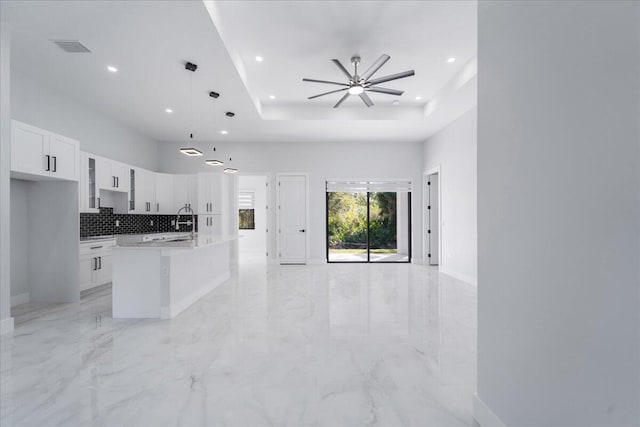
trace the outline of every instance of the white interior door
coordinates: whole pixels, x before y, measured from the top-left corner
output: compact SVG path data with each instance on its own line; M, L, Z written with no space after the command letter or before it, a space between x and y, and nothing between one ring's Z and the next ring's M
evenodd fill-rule
M307 258L306 250L307 244L307 214L306 210L307 206L307 179L305 175L280 175L278 191L279 199L279 225L280 247L279 256L280 264L306 264Z
M429 253L429 265L439 265L439 206L439 174L438 173L427 176L429 198L427 202L428 221Z

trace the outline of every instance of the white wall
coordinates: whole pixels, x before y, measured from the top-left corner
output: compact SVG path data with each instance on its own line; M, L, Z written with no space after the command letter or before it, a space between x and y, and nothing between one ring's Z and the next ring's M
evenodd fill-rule
M255 196L254 209L255 230L239 230L238 233L240 237L239 244L239 250L241 254L244 251L259 251L265 254L267 245L266 239L267 217L266 207L267 199L266 176L240 176L238 179L238 192L248 191L253 192ZM238 215L235 211L232 215Z
M152 170L157 170L157 142L121 124L102 113L84 105L48 87L44 87L14 69L11 75L11 118L79 140L81 150Z
M422 162L422 143L414 143L239 143L233 142L224 144L216 143L217 153L223 159L232 156L234 166L239 168L241 172L262 173L269 176L274 184L276 172L296 172L309 173L310 220L309 229L310 248L309 261L320 262L326 259L326 242L325 179L373 178L390 179L407 178L413 180L415 188L412 195L413 207L413 257L421 260L421 210L422 190L421 186ZM184 156L178 150L183 143L160 143L159 148L159 166L161 171L172 173L191 173L210 171L212 167L204 164L204 159ZM213 143L195 143L194 145L205 152L205 158L212 154ZM270 234L269 249L270 256L276 255L275 234ZM269 204L275 207L275 192L272 187ZM269 226L270 230L275 229L275 214Z
M477 284L477 117L478 109L476 107L466 113L438 133L429 138L424 144L424 172L440 166L441 216L441 238L440 271L449 274L473 284Z
M7 333L13 330L13 320L10 316L10 282L11 278L10 267L10 159L10 140L11 136L10 127L11 112L10 95L11 91L10 84L10 30L4 25L0 23L0 333Z
M581 2L479 2L478 222L479 238L479 276L478 396L507 426L640 426L640 298L640 2L589 1Z
M11 261L11 297L29 293L28 273L29 248L29 217L28 200L29 190L31 183L27 181L12 179L11 184Z

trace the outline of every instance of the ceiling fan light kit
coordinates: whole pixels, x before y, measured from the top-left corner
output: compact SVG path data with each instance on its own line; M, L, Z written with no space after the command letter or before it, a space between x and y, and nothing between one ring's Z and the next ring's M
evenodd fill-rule
M368 108L375 105L366 92L375 92L390 95L401 96L404 92L398 90L378 87L374 85L415 75L415 71L411 70L382 77L375 79L370 78L390 59L389 55L383 54L361 75L358 74L358 68L361 58L355 54L351 59L351 63L355 69L352 75L337 58L331 60L348 79L347 83L323 80L303 78L303 82L321 83L342 86L342 88L309 97L308 99L313 99L327 95L346 91L343 97L335 104L333 108L338 108L350 95L358 95Z

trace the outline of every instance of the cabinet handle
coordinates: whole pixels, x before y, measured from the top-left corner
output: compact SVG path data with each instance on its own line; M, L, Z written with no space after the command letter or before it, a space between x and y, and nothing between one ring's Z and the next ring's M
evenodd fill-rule
M101 257L98 257L99 265L98 269L101 269L102 267Z
M97 207L99 210L100 206L100 197L98 197L97 200Z
M96 257L94 257L93 260L94 264L93 269L94 271L97 270L97 264L98 266L97 262L98 262Z
M57 172L57 156L53 156L53 167L52 172Z
M94 246L89 248L92 250L97 249L103 248L102 247L104 246Z
M45 170L48 171L50 171L50 155L46 155L45 158L46 156L46 163L47 165Z
M115 177L116 187L119 188L119 177Z

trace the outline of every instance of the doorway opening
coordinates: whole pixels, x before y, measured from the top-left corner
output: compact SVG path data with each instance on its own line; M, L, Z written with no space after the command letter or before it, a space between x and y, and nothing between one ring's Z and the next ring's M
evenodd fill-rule
M268 254L267 251L267 176L251 175L243 175L238 177L237 216L238 234L241 238L238 241L239 262L266 262Z
M425 187L424 202L425 206L424 211L425 215L424 220L424 244L425 264L432 266L439 266L440 262L441 247L440 212L440 172L439 168L426 172L424 178L424 189Z
M411 200L410 181L391 182L375 181L327 181L326 186L326 247L327 263L339 262L408 263L411 259L411 218L410 214Z

